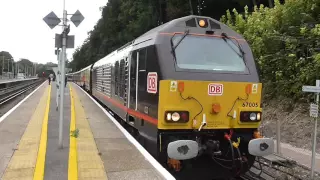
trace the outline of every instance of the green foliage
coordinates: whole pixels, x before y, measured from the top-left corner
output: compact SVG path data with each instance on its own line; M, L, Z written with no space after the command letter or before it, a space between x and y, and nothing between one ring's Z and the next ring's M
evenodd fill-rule
M8 66L9 68L10 73L12 70L12 62L14 62L12 55L9 52L5 51L1 51L0 54L0 69L3 69L6 73L8 70ZM2 71L1 72L2 74Z
M57 67L57 64L49 62L45 64L41 64L35 63L26 58L22 58L19 60L15 62L12 56L9 52L5 51L1 51L0 54L0 69L3 67L4 72L12 72L13 67L14 67L15 75L17 72L17 67L19 67L19 73L25 73L26 69L30 74L32 70L32 74L35 66L36 68L36 74L39 74L37 75L42 76L42 72L45 72L46 75L49 75L51 73L55 73L49 68L53 67ZM70 66L70 64L68 60L66 62L66 67ZM9 65L9 70L8 68ZM0 72L1 75L1 70Z
M77 138L79 135L79 129L75 129L77 130L71 131L71 135L69 136Z
M77 48L73 55L73 61L70 62L70 67L75 71L79 70L93 63L107 55L109 53L144 33L150 29L158 25L157 22L158 12L156 8L157 4L157 1L141 0L109 0L106 6L102 7L102 17L95 26L93 31L89 32L89 36L82 46Z
M265 95L272 98L281 96L290 97L297 99L303 96L301 89L304 84L315 85L315 80L319 78L320 58L320 53L317 48L320 43L319 39L320 35L319 13L320 11L320 0L287 0L285 4L281 5L278 0L276 0L274 8L263 7L265 6L255 7L254 13L249 13L246 6L244 15L240 14L234 9L232 13L228 10L226 14L220 20L244 36L251 46L254 55L261 72L261 78L264 84Z

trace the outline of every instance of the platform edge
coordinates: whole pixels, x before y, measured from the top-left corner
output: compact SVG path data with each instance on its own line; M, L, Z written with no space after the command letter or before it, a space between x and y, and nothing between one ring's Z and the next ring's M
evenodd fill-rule
M45 161L46 156L47 140L48 123L50 106L51 92L51 86L52 88L51 84L48 89L48 94L45 112L42 126L41 137L39 146L38 155L37 159L34 173L33 180L42 180L44 179Z
M78 179L78 175L77 168L78 170L77 163L77 145L76 138L71 136L70 137L70 144L69 151L68 170L68 180L76 180ZM73 95L72 88L73 87L69 86L70 91L71 105L71 115L70 128L70 132L74 131L76 129L75 116L75 112L74 99Z

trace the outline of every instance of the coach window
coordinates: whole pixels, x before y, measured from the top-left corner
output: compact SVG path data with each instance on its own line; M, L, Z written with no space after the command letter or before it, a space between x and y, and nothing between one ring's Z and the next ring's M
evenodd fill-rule
M124 98L125 82L125 62L123 58L120 62L120 87L119 96L123 98Z
M135 86L136 80L135 82L136 76L136 71L137 51L135 51L132 53L131 62L130 73L131 83L130 83L132 88L136 87Z
M115 79L115 95L119 95L119 92L118 94L119 90L119 71L120 73L119 68L119 63L120 62L116 61L115 66L115 77L114 75Z
M145 91L146 87L146 83L145 82L147 81L146 76L146 65L147 61L146 63L147 52L146 48L144 48L139 50L139 91Z
M147 53L146 48L142 48L144 49L139 50L139 72L145 72L146 70L146 57Z

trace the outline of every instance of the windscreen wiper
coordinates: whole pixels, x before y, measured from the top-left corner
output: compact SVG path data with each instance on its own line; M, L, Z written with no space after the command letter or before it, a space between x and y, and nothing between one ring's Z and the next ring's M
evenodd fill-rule
M177 48L177 47L181 42L189 33L189 29L187 30L186 30L182 37L177 43L174 47L173 42L172 40L174 36L173 35L170 41L171 43L172 52L175 59L176 59L175 49Z
M241 58L244 58L244 55L245 53L242 49L238 41L237 40L237 45L231 38L230 40L230 36L229 38L226 33L222 32L224 33L221 33L222 36L224 41L227 43L226 39L228 39L234 44L238 47L241 53L242 54L240 54L231 47Z

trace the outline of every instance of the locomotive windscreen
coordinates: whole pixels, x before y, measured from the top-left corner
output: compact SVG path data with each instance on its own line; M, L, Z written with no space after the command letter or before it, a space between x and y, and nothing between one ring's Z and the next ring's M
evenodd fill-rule
M173 42L173 46L176 46L175 50L175 54L178 67L182 69L208 70L221 71L245 72L247 68L245 64L244 57L239 46L237 46L236 40L230 39L224 39L219 37L209 36L186 35L183 39L183 35L175 35L172 40ZM175 45L178 43L178 46ZM182 41L179 43L177 42Z

